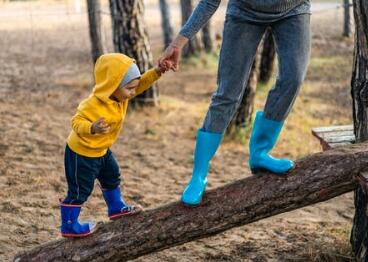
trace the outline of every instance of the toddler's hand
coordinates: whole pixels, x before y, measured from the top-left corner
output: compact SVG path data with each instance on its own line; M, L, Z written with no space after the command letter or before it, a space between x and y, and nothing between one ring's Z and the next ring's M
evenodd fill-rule
M91 130L92 134L101 133L101 134L105 134L109 132L110 127L104 122L106 118L102 117L97 120L97 121L92 124Z
M172 66L172 63L168 60L164 60L158 63L158 69L162 74L170 70Z

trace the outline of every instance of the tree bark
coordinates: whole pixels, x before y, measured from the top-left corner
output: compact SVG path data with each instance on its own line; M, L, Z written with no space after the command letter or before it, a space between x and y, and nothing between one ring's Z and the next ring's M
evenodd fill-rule
M172 41L173 37L173 31L172 27L170 23L170 10L166 0L159 0L160 5L161 17L161 24L163 32L164 40L164 46L165 48L169 46L169 45Z
M193 36L188 43L183 49L182 53L183 57L188 58L189 56L197 54L200 50L200 44L198 39L197 36ZM190 16L192 12L192 0L180 0L182 19L182 25L184 25Z
M261 57L260 73L260 77L259 78L261 82L267 83L271 78L273 72L275 56L275 48L273 38L270 30L268 29L264 37L263 44L263 49Z
M343 36L346 37L350 37L351 35L351 26L350 9L350 0L343 0L344 6L344 19Z
M363 143L330 150L306 157L296 162L296 167L286 175L282 176L265 173L261 176L253 176L207 192L200 206L194 208L188 207L176 202L129 217L101 225L99 229L91 237L77 240L59 240L39 246L16 257L14 261L68 261L72 260L85 261L124 261L191 241L220 233L231 228L244 225L265 218L330 199L337 196L353 190L357 185L356 176L368 170L368 160L367 143Z
M99 0L87 0L88 17L89 23L89 31L91 43L91 49L93 62L95 63L99 56L103 54L105 49L102 34L101 20L101 16L100 11L101 9Z
M153 60L147 33L144 21L144 4L143 0L110 0L110 7L112 20L113 38L114 50L117 52L123 53L135 59L140 70L143 72L147 70L153 66ZM131 101L133 106L140 105L158 105L158 88L156 83L152 87Z
M354 130L357 143L368 140L368 61L368 2L364 1L354 0L354 13L356 29L355 30L355 43L353 69L351 84L351 93L353 101L353 108ZM351 236L352 250L357 261L368 261L368 256L367 252L368 248L368 212L367 208L368 202L368 177L367 173L360 173L360 185L355 191L355 206L356 208Z
M247 85L242 96L242 100L227 129L227 133L232 133L235 129L235 132L240 129L249 126L251 123L251 119L254 107L254 101L258 82L260 65L262 49L261 44L258 48L255 58L253 62Z
M202 41L205 51L208 53L212 52L213 48L213 44L211 34L211 24L209 20L208 22L202 29Z

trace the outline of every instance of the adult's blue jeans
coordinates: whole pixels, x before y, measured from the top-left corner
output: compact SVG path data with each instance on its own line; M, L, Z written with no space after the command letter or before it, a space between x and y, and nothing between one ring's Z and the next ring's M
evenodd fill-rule
M310 54L310 14L301 14L282 19L271 23L252 23L244 20L239 17L227 15L225 22L223 34L223 41L220 54L217 83L218 88L212 97L211 103L203 124L203 130L215 133L224 133L242 99L248 80L252 64L259 44L267 28L271 29L272 34L274 41L278 59L278 74L276 82L268 94L267 100L264 109L264 117L271 120L278 121L282 121L286 119L293 105L298 94L306 73Z

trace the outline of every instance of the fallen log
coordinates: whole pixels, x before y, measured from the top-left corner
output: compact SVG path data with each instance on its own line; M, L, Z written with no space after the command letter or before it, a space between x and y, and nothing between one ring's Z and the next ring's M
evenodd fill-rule
M279 176L266 173L258 177L249 177L207 192L201 205L195 208L187 207L178 202L172 203L155 209L149 210L137 215L101 225L98 231L90 237L76 240L64 239L44 244L16 256L14 261L125 261L184 243L216 234L231 228L244 225L265 218L327 200L353 190L358 184L357 177L368 170L368 142L334 149L306 157L297 161L295 169L284 176Z

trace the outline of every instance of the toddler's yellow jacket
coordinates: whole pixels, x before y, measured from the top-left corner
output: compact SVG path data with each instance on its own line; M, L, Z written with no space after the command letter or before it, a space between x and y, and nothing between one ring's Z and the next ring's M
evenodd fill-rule
M120 103L109 98L119 85L127 72L128 68L135 62L132 58L122 54L115 53L102 55L97 61L95 67L95 79L96 83L92 93L89 97L81 102L78 107L77 112L72 119L72 130L66 142L73 151L81 155L89 157L100 157L106 154L107 150L116 140L121 130L126 113L129 101L127 100ZM150 87L160 77L154 69L150 69L141 76L140 83L136 90L136 95L140 94ZM101 117L104 117L106 122L110 127L108 134L91 134L92 123Z

